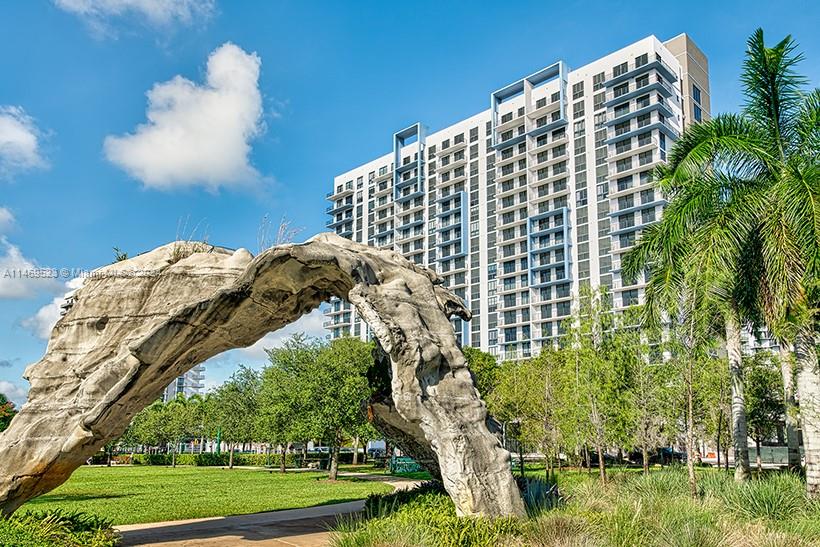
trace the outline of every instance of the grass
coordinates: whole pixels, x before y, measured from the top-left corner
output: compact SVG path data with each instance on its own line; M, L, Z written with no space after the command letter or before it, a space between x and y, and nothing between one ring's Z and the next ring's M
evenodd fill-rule
M628 470L612 470L608 484L602 485L595 474L567 470L557 475L561 497L556 503L542 504L526 520L456 519L451 500L440 490L428 486L417 492L372 496L368 501L368 511L363 517L342 519L333 540L336 547L374 547L384 545L422 546L427 547L518 545L562 547L630 547L638 545L652 547L806 547L820 545L820 505L805 497L805 485L799 477L783 473L768 475L739 486L726 474L710 470L699 470L699 495L697 499L690 498L685 468L655 470L647 476Z
M209 468L205 467L179 467L175 468L152 466L92 467L85 466L78 469L67 482L56 489L25 504L19 512L60 510L93 514L116 525L242 514L314 506L366 498L369 494L391 492L391 486L376 482L343 478L335 482L326 481L326 473L302 472L291 472L284 474L262 470Z

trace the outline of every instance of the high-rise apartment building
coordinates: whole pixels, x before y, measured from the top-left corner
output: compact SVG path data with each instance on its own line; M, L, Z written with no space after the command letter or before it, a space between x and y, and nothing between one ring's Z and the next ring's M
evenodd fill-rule
M617 309L641 302L644 279L629 285L620 276L621 256L634 244L642 229L658 220L666 203L650 183L650 174L688 124L709 118L710 102L707 58L685 33L662 43L653 35L572 71L562 60L491 93L489 109L432 134L420 122L393 134L392 152L335 177L329 199L327 228L361 243L395 249L413 262L433 268L474 313L470 323L452 320L459 342L477 347L506 359L527 357L554 343L571 311L572 298L583 284L608 286ZM330 336L368 336L367 327L347 302L334 301L326 313Z
M174 380L165 390L162 397L163 402L167 402L175 398L178 394L182 394L187 398L193 395L204 395L204 378L205 366L200 363Z

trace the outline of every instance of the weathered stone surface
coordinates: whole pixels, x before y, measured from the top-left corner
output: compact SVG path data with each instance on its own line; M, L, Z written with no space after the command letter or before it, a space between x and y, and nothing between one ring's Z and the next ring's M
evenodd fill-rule
M321 234L304 244L279 246L253 258L246 250L231 251L199 244L173 243L134 258L98 270L76 294L75 304L53 329L45 357L25 371L31 385L29 400L7 430L0 435L0 513L9 514L26 501L59 485L92 454L124 431L133 415L156 399L173 379L200 362L229 349L251 345L267 333L287 325L334 295L349 300L369 323L390 361L391 397L374 405L377 424L386 424L387 434L402 432L411 453L436 459L446 488L461 515L523 515L524 508L509 467L509 455L486 427L487 413L472 380L447 318L451 315L470 316L459 300L442 286L435 273L417 267L396 253L367 247L330 234Z

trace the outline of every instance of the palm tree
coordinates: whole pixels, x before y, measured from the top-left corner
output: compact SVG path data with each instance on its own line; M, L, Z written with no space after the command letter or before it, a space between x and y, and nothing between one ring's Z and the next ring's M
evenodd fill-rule
M634 279L648 268L649 274L645 291L645 320L655 326L667 319L680 328L685 322L689 327L685 346L691 346L689 353L703 345L716 328L723 328L730 373L732 430L736 481L747 480L750 476L742 364L741 329L743 323L754 323L757 316L754 293L755 282L747 282L753 271L755 248L743 245L734 235L749 231L743 224L748 203L733 178L711 173L679 181L675 171L677 145L672 152L670 165L658 167L655 181L669 199L669 203L660 222L647 228L633 249L624 257L622 273L625 279Z
M690 127L674 145L669 164L658 172L658 184L671 202L660 224L646 230L640 244L628 258L625 269L634 274L642 264L648 264L653 273L648 295L675 290L675 276L695 262L704 265L711 279L706 289L723 303L728 353L734 370L733 385L740 380L738 328L743 321L754 324L761 322L771 333L795 348L795 369L806 458L808 494L820 497L820 378L815 347L816 311L820 296L820 164L820 89L804 93L805 80L793 71L802 58L790 36L773 47L766 48L761 28L749 38L741 79L746 99L742 114L724 114ZM741 436L741 426L735 428L736 437Z

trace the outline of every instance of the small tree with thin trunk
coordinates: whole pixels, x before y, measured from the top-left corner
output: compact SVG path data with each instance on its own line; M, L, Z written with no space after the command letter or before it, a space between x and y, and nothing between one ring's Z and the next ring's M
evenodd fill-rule
M776 357L767 352L759 352L744 359L748 399L748 415L750 430L755 443L756 451L756 464L759 476L762 471L761 445L762 440L773 436L779 427L784 424L785 412L782 379Z
M213 422L221 429L222 439L228 443L229 449L229 468L233 469L234 459L234 453L237 443L253 442L256 429L256 424L260 383L258 371L240 365L239 370L213 392L209 406L211 410Z

